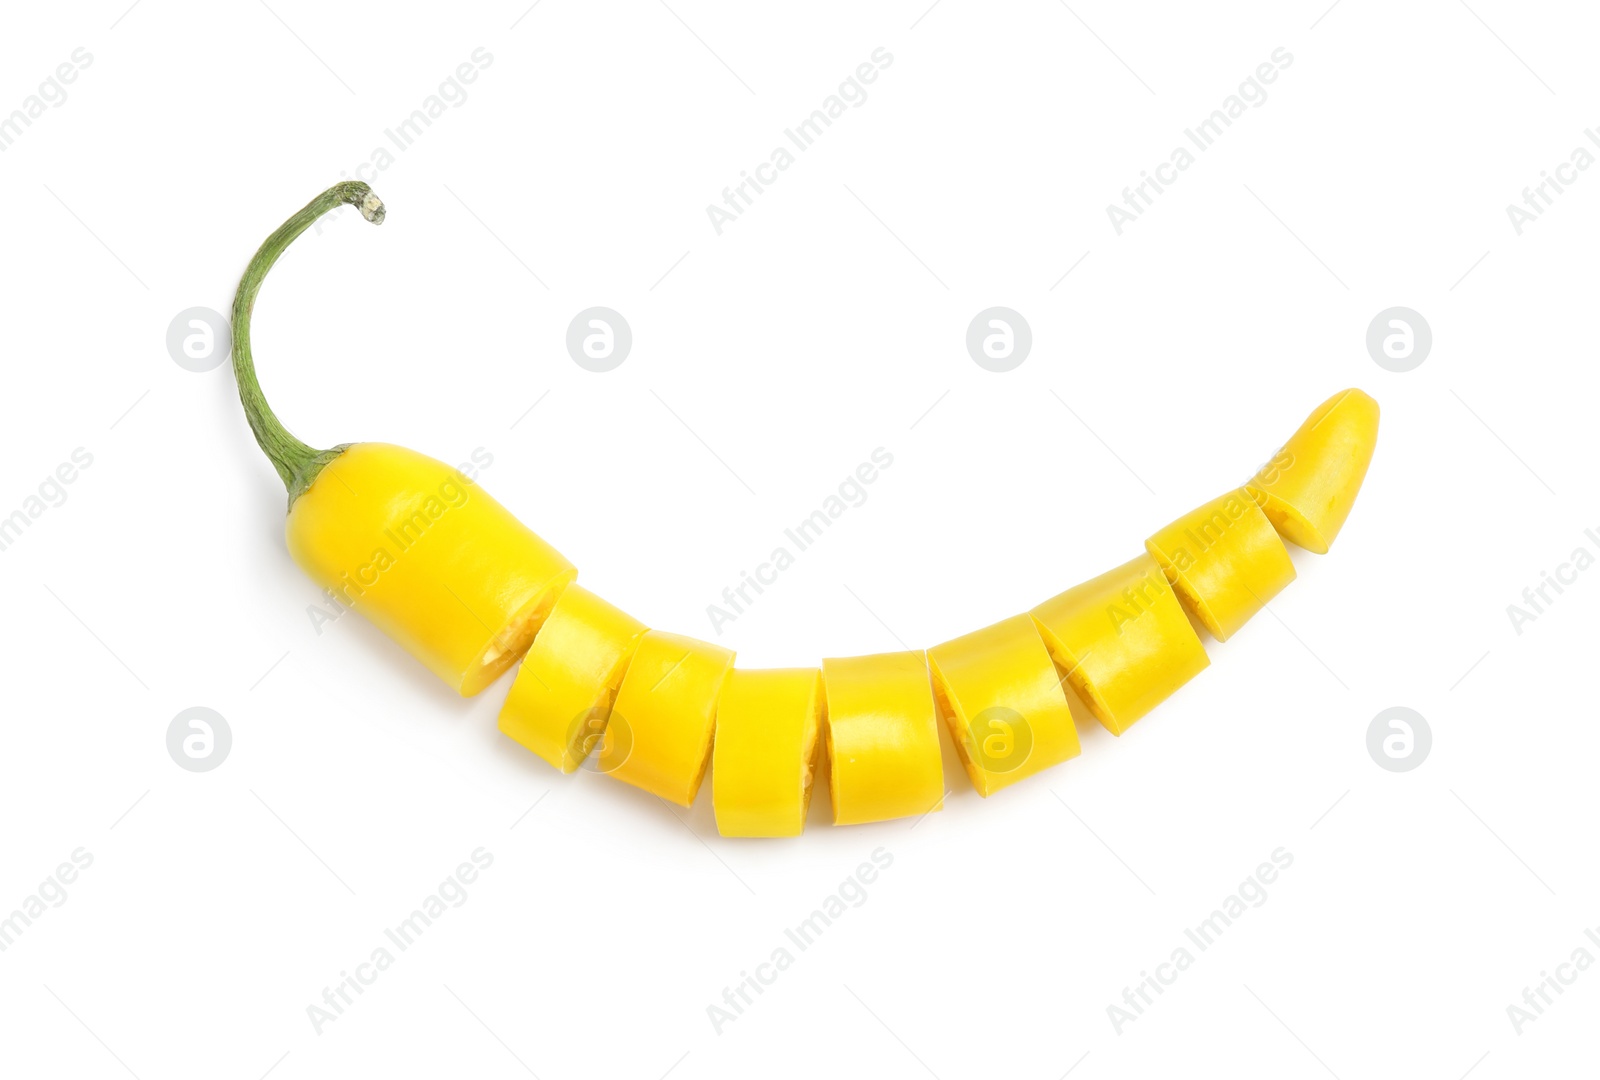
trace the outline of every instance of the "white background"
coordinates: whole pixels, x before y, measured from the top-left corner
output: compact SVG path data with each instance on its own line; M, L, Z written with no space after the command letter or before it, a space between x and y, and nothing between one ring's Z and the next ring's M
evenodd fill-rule
M1434 2L1119 6L1101 2L742 5L694 0L434 6L119 1L12 8L0 38L0 113L19 106L80 45L94 61L0 157L0 311L5 349L0 510L9 515L79 446L95 462L0 560L6 666L0 914L19 904L80 846L94 862L0 957L0 1066L7 1074L144 1077L937 1075L1095 1078L1162 1075L1508 1077L1592 1070L1600 973L1587 972L1519 1035L1506 1010L1600 927L1592 667L1600 573L1585 574L1519 636L1505 611L1600 526L1593 490L1593 235L1600 216L1600 175L1585 173L1519 236L1505 213L1598 123L1593 14L1578 5ZM356 167L480 45L493 57L468 94L372 180L390 216L380 230L349 214L301 239L265 285L254 348L273 405L308 442L391 440L451 461L492 452L482 483L579 565L584 583L656 627L717 639L752 667L933 644L1013 613L1130 557L1161 523L1240 482L1331 392L1360 385L1382 402L1383 432L1364 492L1330 555L1294 554L1300 578L1190 685L1119 740L1084 724L1082 757L982 801L946 749L947 807L923 821L832 829L822 798L802 839L734 842L717 837L707 787L688 813L590 772L562 778L495 731L505 682L462 702L357 617L314 630L315 591L284 552L282 488L249 437L228 366L190 373L167 354L167 325L191 306L226 311L247 256L288 213ZM718 638L704 611L879 446L895 457L868 496ZM305 1011L479 846L495 858L468 895L319 1035ZM868 93L719 237L704 212L880 45L894 57ZM1280 46L1294 59L1255 106L1119 237L1105 211ZM1251 910L1120 1035L1106 1012L1279 846L1295 861ZM894 863L739 1019L717 1032L706 1012L879 847ZM625 314L635 346L614 373L582 371L563 347L567 322L593 304ZM984 372L965 353L967 322L993 304L1024 313L1034 351L1010 374ZM1394 375L1367 355L1367 323L1394 304L1422 312L1435 338L1422 367ZM164 745L171 718L197 704L226 716L234 747L215 772L181 771ZM1427 717L1434 748L1414 772L1380 770L1365 749L1369 721L1396 704Z

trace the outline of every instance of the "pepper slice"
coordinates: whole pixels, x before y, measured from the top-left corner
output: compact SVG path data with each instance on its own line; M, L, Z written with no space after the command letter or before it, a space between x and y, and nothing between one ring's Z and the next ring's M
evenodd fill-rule
M524 659L499 716L499 730L567 774L577 769L606 728L615 695L646 627L637 620L576 583L562 592Z
M343 204L357 205L368 222L381 223L387 211L365 183L335 184L290 218L264 242L242 275L233 306L233 363L241 402L256 439L287 489L289 505L286 534L289 553L316 583L365 616L464 697L477 694L525 652L555 600L577 574L570 563L458 470L409 449L380 443L343 444L320 452L289 433L267 404L256 375L249 333L255 300L268 272L287 247L323 214Z
M1030 614L1049 651L1091 713L1112 735L1119 735L1209 665L1209 657L1158 563L1147 553L1039 604Z
M459 471L404 447L361 442L347 447L291 506L285 530L289 554L313 580L374 623L465 697L478 693L523 655L557 598L577 574L569 562Z
M941 810L945 793L935 705L928 668L923 652L909 651L822 661L827 713L825 729L830 766L830 785L835 825L868 823Z
M1030 615L1018 615L929 649L928 654L938 704L971 781L981 796L985 797L1024 778L1078 755L1080 744L1060 677Z
M1300 547L1321 555L1326 553L1346 521L1366 475L1375 448L1380 412L1377 401L1354 387L1334 395L1320 405L1246 487L1281 536Z
M710 759L718 699L734 659L732 651L685 636L651 630L643 634L619 688L601 748L602 762L600 771L686 808L692 805Z
M1218 641L1225 641L1296 577L1295 568L1280 538L1256 502L1241 488L1207 503L1176 520L1146 541L1147 552L1154 557L1184 604Z
M718 706L712 765L713 802L719 833L729 837L787 837L801 835L807 815L821 742L818 738L823 696L820 670L806 669L733 670L726 680Z

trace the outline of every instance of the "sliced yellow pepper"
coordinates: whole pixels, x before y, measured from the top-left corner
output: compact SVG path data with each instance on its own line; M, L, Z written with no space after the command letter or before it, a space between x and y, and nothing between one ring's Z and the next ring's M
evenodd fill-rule
M1209 657L1158 563L1148 553L1042 603L1030 613L1052 656L1092 714L1112 734L1119 735L1209 665Z
M499 717L499 730L567 774L576 770L605 730L618 687L646 628L642 623L575 583L562 592L523 661Z
M321 451L290 434L266 402L254 365L249 324L265 277L289 245L324 214L342 205L355 205L369 222L382 223L387 209L364 182L346 181L325 190L270 235L247 265L234 299L232 356L240 400L256 440L288 490L287 549L316 583L365 616L465 697L477 693L528 652L500 717L500 729L567 773L580 766L602 727L600 771L685 807L692 805L716 746L715 812L724 835L796 835L802 830L814 780L819 725L830 761L835 824L879 821L942 809L944 786L938 728L942 714L971 780L983 796L1076 755L1080 746L1062 683L1069 680L1104 727L1118 735L1210 662L1183 609L1224 642L1296 576L1283 540L1325 553L1349 516L1375 449L1380 409L1362 390L1348 389L1324 401L1248 484L1188 513L1146 540L1147 554L1016 616L923 652L824 660L823 671L791 669L732 674L733 652L695 639L654 631L580 587L572 565L459 470L406 448L379 443L342 444Z
M249 329L256 297L271 267L296 237L328 211L345 204L358 206L369 222L382 223L385 207L364 182L345 182L326 190L269 236L247 266L236 293L233 310L233 361L240 398L252 431L288 491L287 549L314 582L366 617L464 697L478 693L524 653L559 594L577 575L571 564L462 473L415 451L380 443L347 444L320 451L291 435L268 406L256 376Z
M827 713L826 736L830 767L830 788L835 825L866 823L922 814L942 808L945 793L936 714L929 671L923 653L910 651L822 661Z
M1294 566L1276 531L1248 493L1242 487L1191 511L1147 540L1146 547L1189 610L1218 641L1225 641L1296 577Z
M1316 554L1326 553L1346 521L1367 472L1375 447L1379 423L1379 403L1359 389L1346 389L1321 404L1246 487L1272 524L1285 539Z
M717 703L735 655L732 651L688 637L652 630L643 634L620 686L601 747L601 771L679 805L691 807L702 781L711 753Z
M983 797L1079 754L1080 744L1060 677L1030 616L1020 614L927 650L937 701L971 782Z
M733 670L726 680L718 706L712 764L713 802L719 833L731 837L790 837L802 833L811 797L819 750L819 716L823 703L821 673L816 669Z

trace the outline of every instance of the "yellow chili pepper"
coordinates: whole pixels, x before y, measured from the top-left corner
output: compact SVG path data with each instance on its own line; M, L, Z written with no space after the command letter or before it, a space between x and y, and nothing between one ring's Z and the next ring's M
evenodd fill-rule
M646 627L635 619L575 583L566 589L554 606L523 661L499 717L500 730L567 774L576 770L605 731L617 691Z
M980 795L985 797L1024 778L1078 755L1081 749L1062 682L1030 616L1018 615L927 650L938 703L968 775Z
M734 659L734 652L692 638L653 630L643 634L618 691L600 751L603 759L602 772L685 807L692 806L710 759L718 698Z
M1345 389L1321 404L1246 487L1280 535L1296 545L1319 554L1326 553L1346 521L1367 472L1375 447L1379 423L1379 406L1375 400L1359 389Z
M1197 508L1153 535L1145 544L1186 606L1218 641L1225 641L1296 577L1294 566L1280 538L1253 499L1242 487Z
M784 837L801 835L809 805L821 742L818 737L822 695L821 673L815 668L733 671L729 675L718 704L712 766L713 801L719 833L732 837Z
M942 809L944 786L938 727L929 671L923 653L912 651L822 661L827 713L826 734L834 824L839 825L880 821Z
M266 240L244 271L233 305L233 362L241 400L254 435L288 490L287 546L292 556L313 580L374 623L464 697L476 694L509 667L527 648L558 595L577 575L571 564L462 473L412 450L380 443L344 444L321 452L290 435L266 403L256 376L250 344L250 321L257 294L269 270L289 244L322 215L344 203L358 206L368 221L382 223L386 209L365 183L336 184L295 214Z
M1112 734L1119 735L1209 665L1209 657L1160 566L1149 554L1141 554L1133 560L1064 592L1034 608L1031 615L1053 657L1092 714Z

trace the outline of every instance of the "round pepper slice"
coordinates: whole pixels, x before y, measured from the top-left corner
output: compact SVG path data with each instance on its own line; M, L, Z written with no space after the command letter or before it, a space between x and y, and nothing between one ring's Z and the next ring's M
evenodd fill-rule
M1030 616L1018 615L929 649L928 654L938 704L973 786L985 797L1024 778L1079 754L1080 745L1060 677Z
M1112 735L1119 735L1209 665L1209 657L1158 563L1148 554L1142 554L1129 562L1053 597L1033 609L1031 615L1049 651L1091 713Z
M1254 500L1242 487L1201 506L1156 533L1146 543L1147 551L1157 562L1185 605L1218 641L1225 641L1296 577L1294 566L1278 534Z
M935 705L925 656L922 652L908 651L822 661L827 713L825 729L830 766L830 785L835 825L866 823L922 814L941 809L945 793Z
M733 670L726 680L718 707L712 765L713 803L719 832L728 837L785 837L801 835L808 810L821 742L818 737L823 697L820 671L814 669Z
M651 630L643 634L620 686L601 747L600 771L684 807L692 806L710 759L718 699L735 656L732 651L685 636Z
M646 627L642 623L575 583L567 588L553 607L523 661L499 717L499 730L567 774L577 769L606 728L616 693Z
M1379 422L1379 404L1362 390L1352 388L1338 393L1321 404L1246 487L1280 535L1296 545L1319 554L1326 553L1346 521L1367 472L1375 448Z

